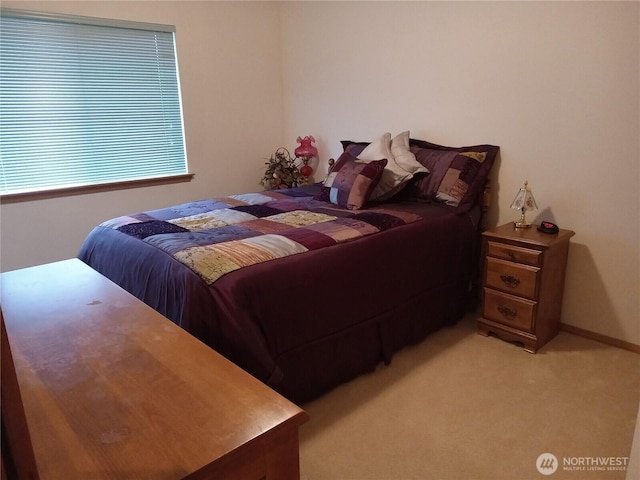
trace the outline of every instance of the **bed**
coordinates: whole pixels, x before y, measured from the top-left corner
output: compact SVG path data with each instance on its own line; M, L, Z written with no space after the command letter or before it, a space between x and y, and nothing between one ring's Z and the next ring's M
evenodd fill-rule
M418 342L436 329L455 323L467 310L477 267L482 190L499 148L491 145L453 148L413 139L405 132L392 138L388 133L371 142L343 142L344 151L323 182L286 189L265 191L197 201L107 220L94 228L84 242L77 257L131 293L223 355L294 402L306 402L384 362L388 364L397 350Z

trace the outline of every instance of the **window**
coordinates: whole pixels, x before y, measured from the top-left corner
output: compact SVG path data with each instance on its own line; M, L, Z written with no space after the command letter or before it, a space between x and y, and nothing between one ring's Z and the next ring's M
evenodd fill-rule
M21 193L147 179L187 175L187 168L174 35L175 27L10 10L2 10L0 21L0 194Z

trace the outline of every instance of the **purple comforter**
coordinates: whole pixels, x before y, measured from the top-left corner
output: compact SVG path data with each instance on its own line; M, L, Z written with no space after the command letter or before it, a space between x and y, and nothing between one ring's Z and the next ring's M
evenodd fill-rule
M374 368L382 360L389 362L394 351L420 340L436 328L454 321L464 314L473 266L475 227L469 217L443 205L412 202L387 203L359 211L344 210L312 199L317 186L263 193L270 199L258 201L246 196L204 201L112 219L95 228L87 237L78 257L270 386L297 402L305 401L354 376ZM242 242L261 247L272 244L259 239L270 234L302 246L280 255L281 249L246 256ZM307 212L297 216L301 223L287 218L286 212ZM220 270L210 259L219 258L228 266Z

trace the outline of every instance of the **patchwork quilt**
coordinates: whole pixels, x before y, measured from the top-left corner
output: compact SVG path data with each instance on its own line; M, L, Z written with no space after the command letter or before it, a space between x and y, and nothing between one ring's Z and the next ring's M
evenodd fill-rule
M372 207L365 210L346 210L330 203L317 200L305 189L287 189L245 194L186 203L181 205L114 218L100 225L137 238L164 251L194 271L209 285L228 273L243 267L342 243L414 222L421 218L418 214L394 209L387 204L378 208Z

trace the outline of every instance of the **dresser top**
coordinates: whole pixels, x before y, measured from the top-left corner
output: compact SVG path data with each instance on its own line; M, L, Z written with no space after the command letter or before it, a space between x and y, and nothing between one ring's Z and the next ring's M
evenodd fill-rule
M300 425L309 418L306 413L167 319L77 259L0 274L1 304L40 478L124 478L181 478L228 454L235 449L285 425Z

